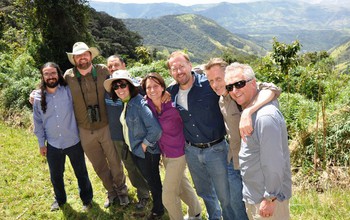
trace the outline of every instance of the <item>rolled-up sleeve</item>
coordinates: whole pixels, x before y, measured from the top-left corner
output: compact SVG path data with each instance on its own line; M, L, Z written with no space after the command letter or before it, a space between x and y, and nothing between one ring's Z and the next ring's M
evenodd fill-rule
M141 116L143 122L146 128L147 133L144 139L143 138L143 143L151 147L155 145L160 138L162 134L162 130L160 125L157 119L153 114L148 105L149 104L143 103L142 107Z

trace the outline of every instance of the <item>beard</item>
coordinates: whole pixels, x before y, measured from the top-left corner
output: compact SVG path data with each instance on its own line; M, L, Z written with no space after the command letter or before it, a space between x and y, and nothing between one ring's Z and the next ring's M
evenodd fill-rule
M56 79L50 79L45 82L45 86L47 86L49 88L54 88L58 86L58 80Z
M88 69L92 64L92 62L85 59L80 60L77 64L76 62L76 67L79 69L84 70Z

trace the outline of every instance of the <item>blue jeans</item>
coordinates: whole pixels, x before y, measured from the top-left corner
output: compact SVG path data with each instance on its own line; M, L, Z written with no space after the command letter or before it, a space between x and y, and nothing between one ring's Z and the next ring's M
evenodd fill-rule
M230 205L230 195L227 170L227 159L228 145L225 140L209 148L200 148L186 144L185 153L188 166L198 196L200 196L204 201L210 220L221 219L221 214L224 220L232 219L233 211Z
M76 177L78 181L79 191L80 197L84 205L91 202L93 197L93 191L91 183L88 174L85 161L84 152L80 142L75 145L71 147L62 150L51 146L50 144L47 144L47 159L49 167L51 180L54 190L55 198L59 205L65 204L67 199L65 190L63 174L65 169L66 156L68 156L70 160L72 166Z
M162 201L162 187L160 175L159 170L160 154L152 154L146 151L145 154L145 158L141 158L133 154L132 153L133 160L143 176L146 180L151 191L151 195L153 200L153 205L152 212L155 213L160 214L160 215L164 214L164 207Z
M232 208L234 213L233 220L248 220L248 216L247 215L245 205L242 199L243 199L242 190L243 187L242 182L242 178L240 174L240 170L235 170L233 166L232 159L231 161L227 166L228 172L228 178L230 191L231 205Z

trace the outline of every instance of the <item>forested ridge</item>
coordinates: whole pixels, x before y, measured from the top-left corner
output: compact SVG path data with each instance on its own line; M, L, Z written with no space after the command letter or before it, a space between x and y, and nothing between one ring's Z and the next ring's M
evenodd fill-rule
M188 6L172 3L135 4L131 3L105 2L91 0L90 5L98 11L103 11L117 18L130 19L156 19L170 15L176 16L182 14L194 14L203 16L214 21L219 25L233 34L237 35L256 43L268 50L272 50L271 43L271 37L276 36L280 41L287 42L291 42L298 38L303 45L302 50L309 52L323 50L328 50L336 45L342 44L350 39L350 33L348 28L350 24L350 8L347 0L339 0L335 1L329 0L316 1L300 0L292 0L254 1L235 3L224 2L209 4L202 3Z
M266 50L262 47L250 41L233 34L219 25L214 21L203 16L192 14L183 14L179 15L169 15L154 19L123 19L123 21L130 30L140 33L140 34L144 39L143 43L149 47L155 48L159 51L168 50L173 50L181 48L186 48L190 54L193 54L193 61L199 62L203 62L214 56L221 56L224 51L228 51L233 54L241 56L262 56L266 54Z

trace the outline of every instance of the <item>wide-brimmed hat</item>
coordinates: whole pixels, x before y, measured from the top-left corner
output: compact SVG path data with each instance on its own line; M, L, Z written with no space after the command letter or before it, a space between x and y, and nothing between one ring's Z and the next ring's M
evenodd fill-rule
M73 65L75 65L74 58L73 60L73 55L78 55L83 53L87 51L89 51L91 54L93 59L97 56L99 55L99 50L95 47L90 47L90 48L83 42L76 42L73 46L72 52L66 52L69 60Z
M113 82L114 81L122 79L126 80L134 86L137 87L139 86L139 82L130 76L129 72L126 70L118 70L114 72L113 73L110 78L105 80L104 83L104 87L106 91L110 93L111 91L111 86Z

